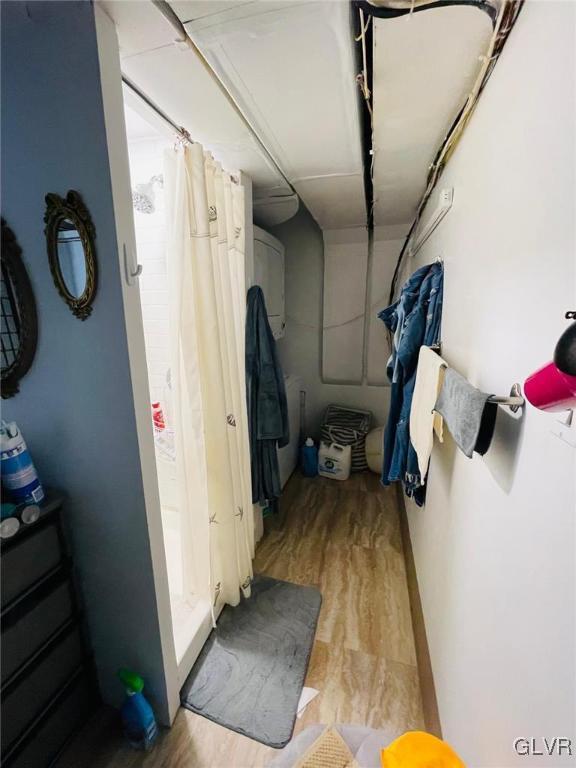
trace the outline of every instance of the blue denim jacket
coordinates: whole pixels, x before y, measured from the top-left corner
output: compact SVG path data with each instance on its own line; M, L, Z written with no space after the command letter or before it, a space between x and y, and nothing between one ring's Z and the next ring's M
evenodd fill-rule
M421 483L416 453L410 442L409 427L411 403L414 389L419 351L422 345L434 346L440 343L443 285L443 265L437 262L418 269L405 283L398 301L380 312L379 316L394 336L392 354L387 367L387 373L391 383L391 398L389 414L384 437L384 461L381 482L385 485L400 479L404 484L406 494L413 497L417 504L423 505L425 497L425 487Z

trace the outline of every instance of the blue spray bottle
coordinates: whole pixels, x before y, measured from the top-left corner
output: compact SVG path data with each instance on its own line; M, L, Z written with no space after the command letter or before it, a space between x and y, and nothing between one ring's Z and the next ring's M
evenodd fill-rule
M318 473L318 448L316 447L312 438L308 437L301 449L301 463L302 471L305 477L315 477Z
M120 669L118 674L125 687L127 697L121 709L121 714L126 736L130 744L136 749L147 750L151 749L158 735L158 728L152 708L142 693L144 682L140 676L126 669Z

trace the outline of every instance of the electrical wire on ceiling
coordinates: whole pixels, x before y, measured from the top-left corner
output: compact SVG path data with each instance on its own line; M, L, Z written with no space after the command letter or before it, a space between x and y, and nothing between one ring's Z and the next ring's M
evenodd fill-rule
M371 91L368 85L367 78L368 77L367 68L366 34L373 18L369 16L367 21L365 21L365 15L363 9L359 7L359 16L361 32L355 39L356 42L361 42L362 56L362 72L358 74L356 79L361 91L362 95L365 100L367 108L371 117L373 116L371 101Z
M398 278L402 264L425 207L446 165L453 153L471 117L523 6L524 0L411 0L353 0L360 15L360 33L355 39L362 44L362 59L363 63L361 89L367 108L364 125L370 125L369 156L364 165L371 169L365 176L368 198L371 202L370 211L374 204L373 177L374 151L372 123L371 61L367 68L365 51L367 43L372 44L369 24L364 22L364 15L386 19L432 9L456 5L474 7L488 14L492 20L493 30L486 53L482 57L479 71L472 88L440 146L429 169L424 192L420 200L415 217L398 258L392 280L389 299L390 303L394 301ZM368 131L365 126L364 141L366 146ZM369 226L373 225L371 216Z
M358 16L360 32L358 36L355 36L355 41L361 43L361 71L356 77L356 81L360 89L360 92L367 110L368 116L366 123L366 128L369 134L369 152L370 158L368 175L369 184L365 183L367 196L367 202L369 210L368 217L369 227L370 229L373 221L374 197L372 193L374 177L374 163L375 159L374 144L374 126L372 104L372 93L369 84L369 73L367 49L371 47L372 37L369 38L370 46L367 42L367 34L371 26L372 21L372 17L369 15L366 21L363 9L359 7L358 12Z
M357 4L362 6L367 12L378 18L395 18L405 15L436 8L444 8L448 6L464 6L473 7L485 12L489 15L493 23L495 22L502 0L358 0Z
M361 127L361 135L362 151L364 158L363 169L366 206L368 211L367 226L370 232L373 227L373 214L374 202L373 187L374 151L372 98L372 65L373 57L372 14L368 13L355 2L353 2L352 22L354 27L354 36L355 42L360 44L355 47L356 64L357 70L356 81L358 88L360 106L359 111Z

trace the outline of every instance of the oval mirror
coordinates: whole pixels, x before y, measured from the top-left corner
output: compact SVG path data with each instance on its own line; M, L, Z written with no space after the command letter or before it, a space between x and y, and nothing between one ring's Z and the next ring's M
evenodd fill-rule
M62 279L68 292L78 300L86 291L86 268L84 250L81 237L73 222L68 219L62 219L59 223L57 233L57 256Z
M46 196L47 209L45 215L47 245L49 261L52 274L57 289L76 317L84 320L90 315L96 288L97 269L94 244L95 230L88 211L79 194L71 190L64 199L52 192Z

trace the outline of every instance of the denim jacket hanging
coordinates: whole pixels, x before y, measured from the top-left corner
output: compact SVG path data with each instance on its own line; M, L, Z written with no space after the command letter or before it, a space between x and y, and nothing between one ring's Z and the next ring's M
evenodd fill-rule
M443 286L443 265L436 262L420 268L410 277L403 287L399 298L395 303L383 310L378 315L393 335L393 350L387 366L387 374L391 384L391 396L389 414L384 437L384 460L382 476L382 482L385 486L396 480L402 481L407 495L412 497L420 507L425 501L425 489L419 472L416 452L410 442L409 427L410 411L415 383L419 351L421 346L437 346L440 341Z

